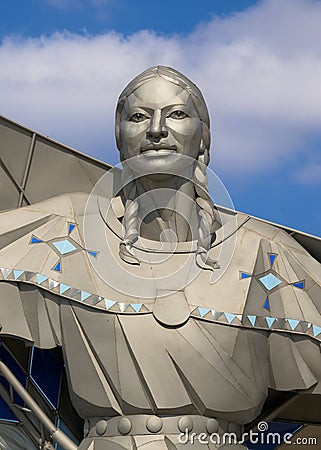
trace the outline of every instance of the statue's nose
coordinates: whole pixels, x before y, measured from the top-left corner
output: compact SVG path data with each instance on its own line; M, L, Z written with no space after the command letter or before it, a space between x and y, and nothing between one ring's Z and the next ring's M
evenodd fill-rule
M159 138L157 139L165 138L168 136L168 132L166 128L162 122L161 111L156 110L151 119L150 127L148 129L146 133L146 134L148 138Z

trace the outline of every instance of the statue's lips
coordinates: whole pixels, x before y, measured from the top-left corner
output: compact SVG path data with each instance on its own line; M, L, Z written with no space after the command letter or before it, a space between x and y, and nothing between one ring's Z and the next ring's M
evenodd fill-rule
M176 152L176 146L166 145L162 144L160 145L152 145L150 144L146 146L141 148L141 154L148 157L157 157L166 156L168 155Z

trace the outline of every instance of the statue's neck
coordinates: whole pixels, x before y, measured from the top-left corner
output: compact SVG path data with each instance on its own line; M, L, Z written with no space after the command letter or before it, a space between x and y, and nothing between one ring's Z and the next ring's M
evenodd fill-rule
M156 240L164 239L166 233L170 230L169 236L167 233L167 239L171 240L176 235L175 240L182 241L187 241L193 239L191 228L191 224L196 221L195 196L194 184L188 180L178 177L172 176L165 179L154 180L147 177L142 178L138 181L136 187L140 205L139 214L141 220L140 231L141 236L149 239Z

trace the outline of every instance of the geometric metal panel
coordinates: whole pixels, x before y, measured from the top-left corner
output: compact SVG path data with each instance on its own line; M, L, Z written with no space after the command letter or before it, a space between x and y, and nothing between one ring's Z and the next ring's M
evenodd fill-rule
M0 209L4 210L23 206L41 201L59 195L70 192L90 192L96 183L111 166L37 133L0 115L0 140L1 144L0 151Z

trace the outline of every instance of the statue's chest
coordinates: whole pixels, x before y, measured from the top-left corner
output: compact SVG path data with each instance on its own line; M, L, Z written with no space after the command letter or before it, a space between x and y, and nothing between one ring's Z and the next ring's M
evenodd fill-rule
M180 411L195 413L208 410L214 413L231 408L236 411L254 407L252 403L260 403L267 384L265 367L266 359L265 337L258 334L258 340L254 339L251 331L191 319L184 325L176 328L163 326L157 322L152 315L122 315L101 313L80 307L65 307L62 312L65 352L72 389L77 395L94 405L100 404L107 414L111 414L110 409L127 413L155 411L161 412ZM89 390L84 388L89 377L96 388ZM261 352L260 361L256 360L256 355Z

